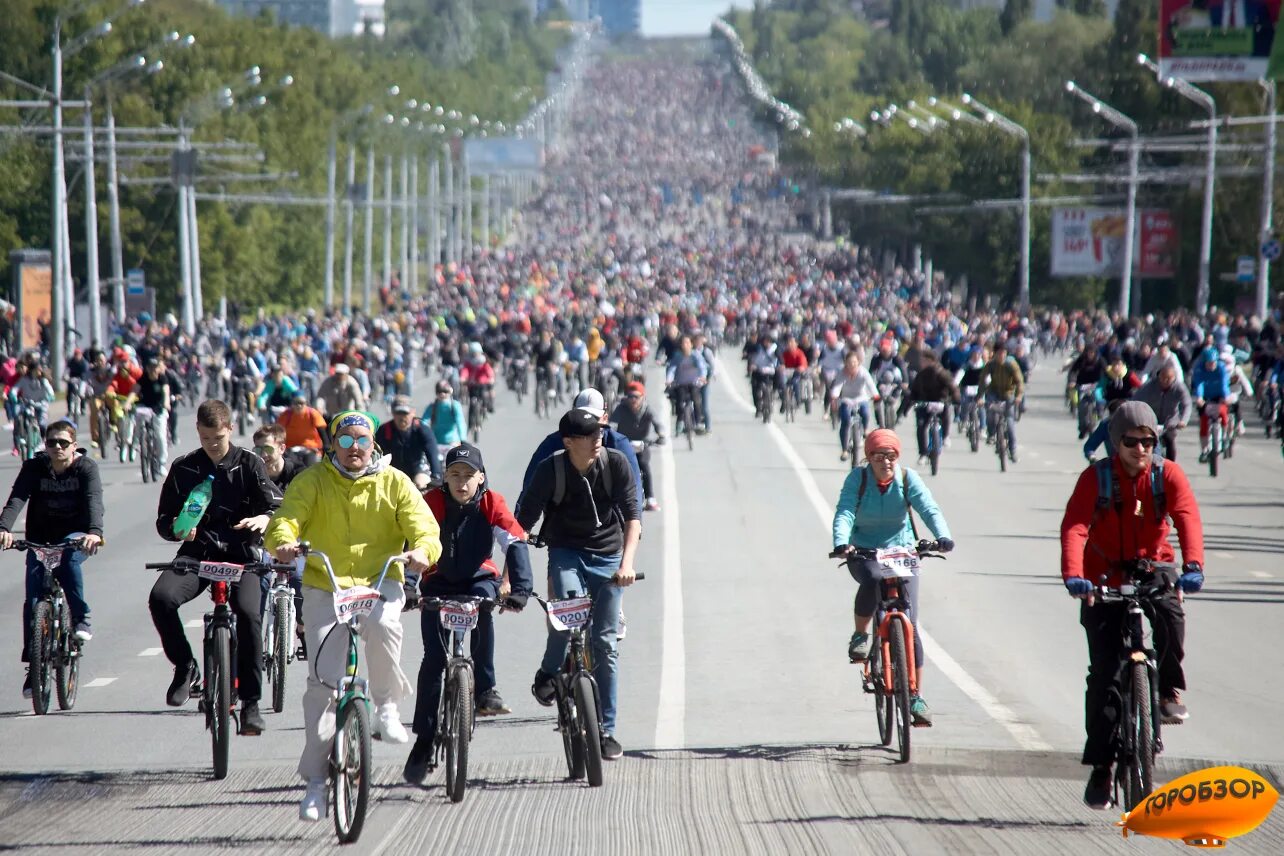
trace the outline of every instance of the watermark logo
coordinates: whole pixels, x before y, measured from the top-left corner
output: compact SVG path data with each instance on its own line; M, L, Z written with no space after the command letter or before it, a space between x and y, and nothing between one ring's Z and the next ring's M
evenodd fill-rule
M1279 794L1271 784L1255 772L1236 766L1221 766L1196 771L1178 778L1157 789L1131 810L1123 815L1117 826L1122 827L1125 838L1130 833L1179 840L1196 847L1223 847L1229 839L1246 834L1257 828L1267 817L1277 802Z

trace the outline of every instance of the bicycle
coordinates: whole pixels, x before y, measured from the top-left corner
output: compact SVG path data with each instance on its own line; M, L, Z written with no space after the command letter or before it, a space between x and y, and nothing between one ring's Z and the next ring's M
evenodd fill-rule
M549 418L551 399L555 396L556 392L550 379L551 371L550 367L544 366L536 368L536 381L534 397L534 407L537 418Z
M104 460L108 457L108 447L110 440L114 437L118 448L121 446L121 441L116 423L112 417L113 402L108 398L100 397L97 407L97 417L98 439L100 458Z
M926 430L927 443L926 450L930 465L930 471L933 476L938 475L940 455L943 449L943 430L941 417L946 405L942 402L920 402L917 406L921 412L925 413L927 421Z
M683 384L675 386L675 410L682 425L684 435L687 441L689 451L694 450L695 423L694 388L691 384Z
M24 399L20 399L14 422L14 430L15 444L19 454L20 460L25 461L35 457L43 448L39 422L34 404Z
M1114 787L1116 805L1122 787L1124 801L1129 808L1136 806L1154 790L1154 757L1162 751L1161 727L1162 717L1158 695L1158 674L1155 650L1146 646L1144 623L1145 603L1165 597L1175 591L1179 565L1141 559L1126 563L1129 581L1116 588L1106 587L1104 575L1094 594L1100 603L1121 603L1126 605L1128 617L1125 627L1124 647L1117 672L1121 696L1121 707L1116 729L1117 762Z
M481 430L486 418L487 406L484 388L480 386L469 385L468 389L467 420L471 441L474 445L480 443Z
M159 459L159 441L153 421L155 413L152 409L140 405L135 408L134 417L141 424L141 428L136 439L143 483L159 481L162 475L162 470Z
M280 714L284 708L287 668L296 657L296 648L292 643L297 622L297 616L293 590L290 584L290 574L279 570L273 574L272 584L268 592L263 624L263 669L265 677L272 686L272 710Z
M299 545L300 556L315 556L321 560L332 585L337 622L317 645L317 651L310 657L312 676L334 693L336 724L329 771L330 803L334 812L334 827L340 843L353 843L360 837L368 807L372 759L371 702L365 679L359 676L359 649L357 642L361 621L369 617L378 603L384 599L380 590L389 568L404 559L399 555L388 557L373 587L359 585L345 589L340 586L327 555L304 542ZM318 674L316 665L321 659L321 651L332 633L341 627L347 631L348 642L345 674L336 685L328 683Z
M999 461L1000 471L1005 473L1011 456L1008 422L1010 418L1008 414L1008 400L990 402L990 424L994 433L994 446Z
M1224 429L1222 418L1222 402L1205 402L1202 411L1208 422L1208 444L1207 461L1210 476L1216 478L1218 474L1219 457L1225 455L1226 433Z
M524 358L516 358L510 364L508 374L508 385L510 390L514 392L519 406L522 402L524 397L527 393L529 380L528 361Z
M978 396L979 388L975 386L968 386L963 389L963 403L960 408L960 421L963 425L969 444L970 452L977 453L981 445L982 433Z
M1104 408L1096 396L1097 384L1079 384L1077 388L1078 393L1077 408L1080 433L1085 437L1090 436L1096 428L1102 417Z
M214 779L220 780L227 776L230 742L229 722L234 718L238 685L236 671L237 634L236 619L229 604L230 587L240 581L246 572L253 574L293 570L293 565L284 565L274 562L252 562L243 564L206 561L180 556L168 562L146 563L145 570L172 570L181 573L195 572L201 579L209 582L209 591L214 610L204 615L202 656L204 666L203 683L192 682L191 694L199 697L198 710L204 714L206 727L210 732Z
M55 688L59 710L71 710L76 703L82 644L75 635L69 606L64 592L54 573L67 552L80 548L80 542L68 540L58 544L41 544L24 540L15 540L9 549L31 551L43 572L42 593L32 611L29 657L33 712L37 715L46 715Z
M782 393L782 409L785 422L790 423L796 421L796 413L798 406L798 400L795 391L793 378L787 378L783 386Z
M561 734L570 780L585 778L591 787L600 787L603 783L601 740L601 707L599 689L592 673L591 646L586 643L586 629L590 623L594 600L590 597L580 597L576 591L568 591L565 598L545 601L536 594L531 595L545 608L552 629L569 633L568 653L559 672L553 677L558 715L558 730ZM645 580L645 573L636 573L635 580Z
M840 558L847 562L876 563L880 596L875 615L875 642L862 668L862 686L864 693L875 695L875 713L882 745L890 746L894 734L897 739L900 763L908 763L911 756L910 727L914 727L910 711L911 699L917 692L917 672L910 659L914 650L914 628L908 616L908 605L901 587L901 579L917 576L922 558L942 558L938 543L921 540L915 547L839 550L832 551L828 558Z
M78 426L80 417L84 414L87 408L87 398L89 389L88 382L82 378L67 378L67 417Z
M434 770L444 757L446 772L446 792L452 803L462 802L465 793L470 743L475 728L476 712L474 690L473 662L464 645L464 638L475 630L482 612L491 612L496 604L493 599L464 595L421 598L420 605L423 610L437 610L439 614L439 631L443 647L448 653L443 690L439 698L432 758L429 769Z
M760 368L756 370L757 374L757 407L756 416L760 416L764 424L768 424L771 419L773 404L773 397L775 382L775 369Z
M858 403L853 400L849 400L851 404L850 408L849 425L846 434L843 438L843 448L847 452L850 468L854 469L858 464L859 454L863 446L867 428L863 412ZM836 400L833 405L833 410L836 414L842 406L842 400Z

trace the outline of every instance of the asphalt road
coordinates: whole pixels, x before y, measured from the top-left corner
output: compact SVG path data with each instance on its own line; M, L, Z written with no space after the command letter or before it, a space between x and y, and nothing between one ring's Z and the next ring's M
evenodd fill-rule
M498 672L513 715L482 721L475 737L468 795L460 806L446 801L440 771L422 789L404 785L399 774L408 748L375 744L379 784L364 835L351 852L654 853L1062 853L1171 852L1172 843L1138 839L1121 842L1114 813L1091 812L1080 803L1085 770L1079 766L1086 645L1057 573L1058 519L1082 462L1051 363L1037 368L1021 433L1021 462L1002 476L989 450L973 455L956 443L930 485L951 524L959 549L927 570L922 606L930 658L924 691L936 715L935 728L914 730L914 760L901 766L878 744L872 708L845 656L854 586L844 570L827 560L829 517L846 469L827 423L815 417L767 428L753 419L738 367L730 361L714 392L714 432L696 443L665 446L656 463L662 511L647 514L639 568L649 575L625 596L629 633L621 648L620 738L627 757L608 766L601 790L567 781L551 711L537 705L527 690L542 646L543 622L535 609L499 619ZM233 739L231 775L221 783L211 780L208 741L195 706L167 709L162 696L171 674L145 608L153 575L141 566L174 554L154 533L155 487L142 485L136 466L106 463L107 548L86 566L96 636L86 651L77 708L36 718L19 693L21 558L13 552L0 559L0 593L10 612L0 630L0 729L0 848L46 853L170 852L312 852L334 847L331 826L297 821L300 785L293 772L302 743L300 699L306 666L294 665L284 714L268 714L264 736ZM1250 436L1215 481L1187 460L1204 514L1210 584L1188 602L1188 724L1166 730L1159 780L1215 763L1246 764L1278 784L1284 771L1280 634L1284 589L1279 446ZM513 501L525 460L551 424L504 395L481 439L494 485ZM1278 812L1263 828L1231 845L1241 853L1284 853L1284 816ZM410 626L403 661L412 676L422 651L419 630ZM184 610L195 643L207 602L197 600ZM18 461L0 459L0 487L11 483ZM188 413L180 452L194 448Z

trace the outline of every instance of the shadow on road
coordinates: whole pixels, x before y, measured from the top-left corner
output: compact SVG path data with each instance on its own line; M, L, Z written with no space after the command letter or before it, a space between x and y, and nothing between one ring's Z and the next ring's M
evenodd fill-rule
M1068 829L1075 830L1100 827L1100 823L1083 821L1061 821L1049 819L1006 819L982 817L974 818L929 817L909 815L879 814L846 816L832 815L822 815L754 821L753 825L807 825L821 823L908 823L918 825L999 830L1034 829Z

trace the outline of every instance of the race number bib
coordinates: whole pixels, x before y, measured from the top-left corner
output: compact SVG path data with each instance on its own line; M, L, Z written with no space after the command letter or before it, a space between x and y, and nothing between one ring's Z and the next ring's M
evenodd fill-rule
M234 583L239 581L244 571L244 566L230 563L210 562L201 561L198 567L198 577L214 582Z
M979 386L975 385L964 386L963 391L964 395L973 398L977 397L979 390Z
M584 627L589 621L591 614L592 602L591 598L574 598L551 603L548 607L548 613L550 621L555 629L561 631L578 629Z
M439 618L441 626L452 631L469 631L477 625L479 620L478 608L476 604L468 603L445 603L439 609Z
M59 547L48 548L40 547L32 547L31 550L35 556L38 563L43 567L50 570L57 569L61 562L63 552L63 548Z
M880 548L876 556L877 563L883 571L885 576L892 576L906 578L916 576L920 568L920 560L918 554L913 550L904 547Z
M339 623L347 624L358 618L363 618L369 616L381 599L380 593L375 589L365 586L356 586L336 593L334 599L336 617Z

